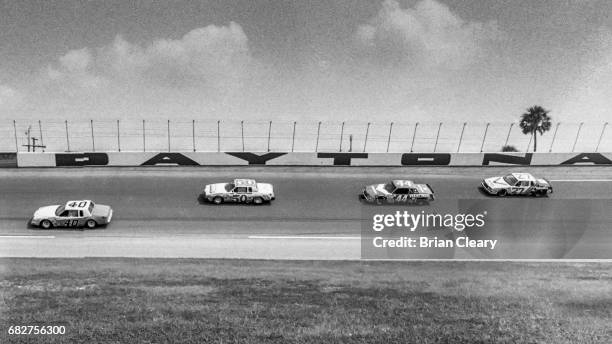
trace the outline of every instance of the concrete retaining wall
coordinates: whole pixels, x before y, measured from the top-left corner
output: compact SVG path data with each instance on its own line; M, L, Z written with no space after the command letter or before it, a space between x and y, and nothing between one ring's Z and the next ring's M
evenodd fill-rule
M544 166L567 165L612 165L612 153L402 153L352 153L320 152L316 153L296 152L181 152L95 152L73 153L24 153L16 153L16 166L21 167L67 167L90 166L230 166L253 165L298 166L485 166L508 165Z

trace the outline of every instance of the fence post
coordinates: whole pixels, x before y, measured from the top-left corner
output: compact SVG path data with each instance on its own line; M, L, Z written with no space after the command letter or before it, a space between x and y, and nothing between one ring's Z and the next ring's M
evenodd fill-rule
M143 152L146 152L146 137L145 122L144 118L142 122L142 126L143 144Z
M271 135L271 131L272 121L269 121L268 137L267 146L267 151L270 152L270 147Z
M372 123L368 122L367 125L365 137L364 142L363 152L366 152L366 148L367 142L369 132L370 124Z
M43 137L42 126L41 122L42 121L38 120L39 127L40 139L40 144L43 145L44 145Z
M292 144L291 152L295 151L294 150L295 137L296 127L296 123L298 122L294 121L293 126Z
M440 122L438 128L437 132L436 139L434 147L434 152L436 152L438 142L439 138L440 131L442 124L442 122Z
M549 153L552 152L552 148L557 134L558 127L560 126L561 122L558 122L555 128L555 129L551 143L549 150Z
M243 122L245 121L241 121L241 137L242 145L242 149L243 153L245 151L244 136L244 126Z
M340 143L339 152L342 152L343 135L345 123L344 120L342 123L341 130Z
M464 122L463 125L457 149L457 154L460 150L460 148L462 141L462 140L464 133L465 128L467 124L467 122Z
M121 152L120 139L120 120L117 120L117 137L118 147L118 151Z
M18 144L17 131L16 126L16 122L15 120L13 121L14 127L14 132L15 146L16 152L19 152Z
M416 122L413 135L411 146L410 152L413 152L413 148L416 136L417 129L419 124L419 122Z
M388 137L388 141L386 151L388 154L389 150L391 137L393 125L395 123L391 122L390 125L389 133Z
M195 120L192 120L192 139L193 149L194 153L196 151L195 134Z
M217 134L218 148L218 152L220 152L220 120L218 120L217 123Z
M91 136L92 144L92 151L95 152L95 141L94 132L93 121L94 120L90 119Z
M318 152L318 148L320 135L321 121L319 121L318 124L317 134L316 143L315 152Z
M487 123L484 134L481 146L480 152L482 153L483 151L484 145L486 138L489 126L490 126L490 123Z
M68 122L69 121L65 120L66 137L67 143L67 151L70 152L69 134L68 127Z
M572 152L574 152L576 144L577 144L578 138L582 127L584 123L585 122L581 122L579 125L579 126L575 140L575 141L572 148Z
M513 125L516 123L512 122L514 123L511 123L509 129L506 140L504 144L504 146L507 146L508 144L509 139Z
M600 135L595 151L596 152L597 152L601 142L604 135L605 130L607 125L608 125L608 122L605 122ZM41 137L41 142L42 140L42 135Z
M168 152L172 151L171 150L171 146L170 131L170 120L168 120L167 123L167 128L168 144Z

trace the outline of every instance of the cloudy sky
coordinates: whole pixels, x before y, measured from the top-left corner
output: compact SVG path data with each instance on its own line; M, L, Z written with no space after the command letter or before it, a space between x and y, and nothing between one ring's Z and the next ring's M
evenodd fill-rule
M550 110L556 120L598 122L612 120L612 1L567 0L543 1L521 0L359 0L315 1L293 0L145 1L61 1L1 0L0 5L0 119L23 117L38 119L92 118L273 119L299 120L322 119L372 121L514 121L526 107L538 104Z

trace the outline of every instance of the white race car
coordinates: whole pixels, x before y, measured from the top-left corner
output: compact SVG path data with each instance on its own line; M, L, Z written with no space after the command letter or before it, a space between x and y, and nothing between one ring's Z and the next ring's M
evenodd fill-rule
M36 210L31 221L32 225L41 227L48 230L52 227L81 227L85 226L91 229L97 226L109 224L111 222L113 211L110 206L98 204L96 204L90 200L77 200L73 201L69 201L64 205L54 205L42 207Z
M218 204L226 202L261 204L265 202L269 202L275 199L275 196L272 185L267 183L258 183L252 179L236 179L231 183L219 183L206 185L200 197L205 200Z
M553 192L552 186L548 180L536 178L529 173L512 173L502 177L495 177L487 178L482 181L482 186L485 191L490 194L502 197L508 195L520 195L543 196Z
M376 184L367 186L360 191L359 198L362 200L369 203L384 204L405 203L412 204L426 204L434 200L434 193L431 186L428 184L417 184L409 180L394 180L385 184Z

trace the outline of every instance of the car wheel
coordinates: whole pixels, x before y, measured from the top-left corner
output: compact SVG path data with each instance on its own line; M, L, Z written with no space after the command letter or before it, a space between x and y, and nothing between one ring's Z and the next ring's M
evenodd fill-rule
M219 204L223 203L223 199L220 197L215 197L213 200L214 204L220 205Z
M258 204L257 205L264 203L263 202L262 198L258 197L257 197L253 199L254 204Z
M89 220L86 222L86 226L90 229L92 229L96 227L97 223L93 220Z
M507 195L507 191L503 189L497 192L497 196L501 197L505 197Z
M51 222L48 220L43 220L40 225L44 229L50 229L52 226Z

